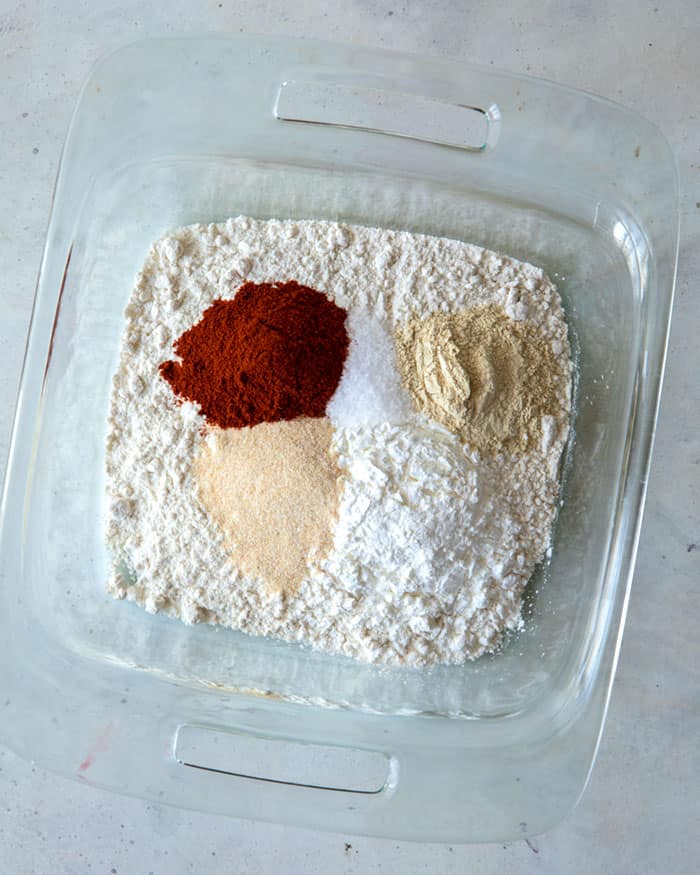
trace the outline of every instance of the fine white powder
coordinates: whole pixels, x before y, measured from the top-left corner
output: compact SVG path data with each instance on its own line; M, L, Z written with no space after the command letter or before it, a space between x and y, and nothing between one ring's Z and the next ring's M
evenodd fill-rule
M107 441L107 537L116 568L108 585L114 595L191 622L221 623L254 634L271 635L374 662L420 665L462 662L497 648L505 632L521 626L521 591L548 547L558 496L558 468L570 415L570 366L566 326L557 291L540 269L471 245L446 239L316 221L261 221L240 217L221 224L183 228L153 245L127 307L121 360L114 380ZM201 445L204 420L193 403L179 404L158 371L159 363L172 357L172 344L217 297L231 298L242 281L271 282L290 279L320 290L349 310L350 350L341 383L327 410L334 425L333 445L343 475L338 519L331 554L311 572L292 598L270 593L263 581L243 575L232 564L221 533L199 503L191 467ZM542 419L542 444L519 457L480 458L449 431L414 411L397 375L391 334L410 319L487 304L500 305L511 318L535 323L562 365L557 414Z

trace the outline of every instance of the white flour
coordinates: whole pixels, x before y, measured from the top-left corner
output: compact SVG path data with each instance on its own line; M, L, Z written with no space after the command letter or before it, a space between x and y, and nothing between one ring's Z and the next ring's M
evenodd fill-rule
M251 633L272 635L370 661L416 665L464 661L496 648L507 630L519 628L522 589L547 548L558 495L558 464L568 432L570 371L566 325L555 288L538 268L467 244L406 233L310 221L258 221L240 217L221 224L184 228L153 245L129 302L121 361L114 380L107 444L108 541L116 563L108 588L114 595L192 622L222 623ZM344 481L333 551L289 599L269 594L261 581L244 576L232 566L218 530L198 503L190 470L200 443L203 420L194 404L178 404L169 385L158 376L158 364L172 356L172 344L217 297L232 297L242 281L268 282L292 279L325 292L348 311L353 342L340 388L328 408ZM412 411L393 374L389 333L413 317L482 304L500 304L510 317L538 325L562 364L558 414L543 424L543 445L522 458L480 459L447 430Z

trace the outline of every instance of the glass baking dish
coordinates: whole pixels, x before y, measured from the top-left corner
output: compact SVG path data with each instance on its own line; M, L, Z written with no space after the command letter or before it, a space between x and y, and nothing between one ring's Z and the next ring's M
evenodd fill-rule
M2 701L1 739L18 752L59 773L128 794L198 809L354 833L449 842L511 839L541 832L560 820L581 795L594 759L616 664L638 539L665 356L678 244L678 188L674 158L661 132L640 117L605 100L543 81L455 63L325 43L240 35L144 41L121 49L98 64L84 86L65 145L37 290L3 496L0 606ZM236 216L325 218L437 234L471 241L541 265L559 285L577 357L576 413L553 549L528 589L525 628L497 654L461 667L422 669L380 668L214 627L190 627L107 597L102 511L105 421L126 301L150 243L175 226Z

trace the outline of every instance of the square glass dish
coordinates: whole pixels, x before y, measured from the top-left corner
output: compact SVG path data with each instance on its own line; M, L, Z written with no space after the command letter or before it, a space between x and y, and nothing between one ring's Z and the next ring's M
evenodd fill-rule
M582 793L596 751L615 669L639 532L667 342L678 242L678 188L674 157L656 127L611 102L539 80L442 61L332 44L256 37L211 36L140 42L102 60L84 86L64 149L35 301L2 504L0 615L3 743L52 770L116 791L187 807L352 833L449 842L510 839L543 831L562 818ZM207 625L190 627L105 595L109 563L103 538L105 422L128 296L151 242L175 226L236 216L323 218L443 235L476 243L540 265L558 283L577 356L576 415L551 555L529 586L525 630L508 640L502 652L463 666L422 669L381 668Z

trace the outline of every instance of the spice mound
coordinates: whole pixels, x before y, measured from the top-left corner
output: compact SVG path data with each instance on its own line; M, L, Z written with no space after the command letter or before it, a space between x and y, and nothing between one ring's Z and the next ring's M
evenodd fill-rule
M224 428L252 426L266 422L323 416L327 405L340 380L349 340L345 327L346 312L316 290L292 281L281 283L243 283L233 300L215 300L199 321L179 338L173 348L180 361L169 360L160 364L160 374L180 397L198 404L207 422Z
M293 593L309 571L309 562L324 560L332 546L332 527L337 516L339 471L331 450L332 426L327 418L299 418L289 422L263 423L253 428L233 429L212 429L207 435L204 446L195 460L194 473L202 503L223 531L226 545L242 570L263 580L274 591L287 594Z
M558 361L542 331L530 323L512 319L499 307L490 305L471 308L450 314L436 314L423 320L413 319L397 335L398 359L400 369L417 408L459 435L469 447L491 455L505 451L522 453L530 446L539 446L543 437L543 429L552 417L557 415L569 375L568 363Z
M180 228L152 245L128 303L121 359L113 380L106 453L106 539L114 562L107 588L114 596L192 623L207 622L380 664L417 667L461 663L500 649L507 635L522 628L522 592L551 545L552 526L560 501L560 463L569 432L571 368L566 320L557 289L538 267L457 240L323 221L263 221L241 216L221 223Z

